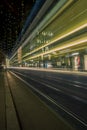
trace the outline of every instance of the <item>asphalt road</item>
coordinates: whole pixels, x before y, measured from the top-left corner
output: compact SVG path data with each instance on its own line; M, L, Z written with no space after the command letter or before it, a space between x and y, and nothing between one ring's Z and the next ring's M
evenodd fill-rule
M29 86L35 94L40 97L40 99L44 101L55 113L59 115L63 118L69 123L77 129L75 130L86 130L87 128L87 76L85 75L81 75L74 73L56 72L55 72L36 70L28 69L30 70L18 69L12 69L11 72L14 73L15 76L20 79L24 82L28 84L29 84Z

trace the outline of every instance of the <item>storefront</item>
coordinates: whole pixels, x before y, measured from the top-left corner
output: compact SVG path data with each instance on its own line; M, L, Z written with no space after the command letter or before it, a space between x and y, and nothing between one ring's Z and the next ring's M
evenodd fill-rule
M85 70L86 72L87 68L87 53L86 55L85 50L82 51L74 52L64 54L64 55L53 56L53 58L51 58L51 63L53 68L56 68L70 70L81 71Z
M87 55L84 55L84 70L87 71Z

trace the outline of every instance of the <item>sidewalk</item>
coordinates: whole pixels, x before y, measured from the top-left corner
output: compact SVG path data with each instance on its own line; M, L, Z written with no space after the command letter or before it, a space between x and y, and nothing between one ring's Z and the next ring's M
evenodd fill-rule
M7 73L8 77L9 85L8 83L6 77L6 75L4 75L4 72L0 72L0 130L20 130L22 127L22 130L73 130L73 128L65 121L59 116L58 116L43 103L28 87L21 81L9 73L9 72ZM12 93L11 95L8 84L9 86L10 85ZM12 96L13 94L14 101L13 103ZM16 107L17 112L15 111L15 107ZM18 114L19 120L17 117ZM19 121L20 119L20 123L19 125ZM15 106L14 107L14 102L15 104ZM21 128L20 126L21 124Z
M5 121L6 117L6 115L5 112L6 114L5 107L5 93L4 80L4 75L1 69L0 72L0 130L6 130L6 119Z
M11 67L7 69L12 69L10 68L15 69L15 68L18 69L25 69L30 70L28 69L33 70L46 71L51 72L49 71L54 72L67 73L80 75L87 76L87 71L74 70L70 70L65 68L60 69L58 68L47 68L33 67Z

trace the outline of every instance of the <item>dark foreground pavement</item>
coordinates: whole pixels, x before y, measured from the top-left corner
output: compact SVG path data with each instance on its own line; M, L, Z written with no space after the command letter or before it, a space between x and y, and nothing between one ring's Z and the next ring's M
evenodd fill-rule
M2 71L1 73L0 71L0 130L73 130L73 128L62 119L51 110L35 95L26 85L11 74L8 71L7 73Z

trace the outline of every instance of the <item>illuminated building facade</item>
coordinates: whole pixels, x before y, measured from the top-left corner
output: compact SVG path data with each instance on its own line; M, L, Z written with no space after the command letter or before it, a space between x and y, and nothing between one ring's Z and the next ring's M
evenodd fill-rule
M18 57L18 51L16 51L10 60L10 65L13 66L22 66L33 67L56 68L60 69L77 70L87 70L87 5L87 0L64 0L56 1L54 5L49 3L50 6L48 8L48 0L44 3L44 4L31 24L26 31L22 38L20 42L21 52L21 62L19 62Z

